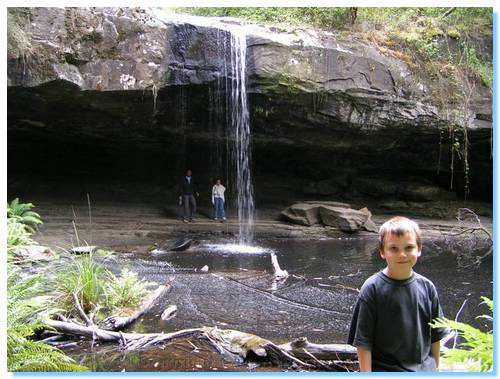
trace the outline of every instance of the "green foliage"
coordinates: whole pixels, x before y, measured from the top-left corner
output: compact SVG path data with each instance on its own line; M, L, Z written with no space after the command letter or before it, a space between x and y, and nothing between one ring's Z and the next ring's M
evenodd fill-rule
M188 13L203 16L226 17L238 17L259 23L275 24L297 26L310 26L329 29L336 28L342 28L346 25L351 22L349 8L345 7L199 7L195 8L174 8L176 12Z
M31 210L35 206L31 203L20 203L19 198L15 198L11 203L7 203L7 219L16 219L19 223L24 224L29 232L34 232L34 227L39 224L43 223L39 214Z
M475 362L479 363L479 371L491 371L493 366L493 331L491 330L484 332L465 323L455 321L444 318L438 318L430 325L434 328L447 328L456 330L465 342L460 343L458 348L448 349L444 354L444 359L451 363L463 363L469 366L471 371L477 371L476 366L478 365L470 364ZM483 302L480 304L487 304L491 313L493 310L493 301L485 297L482 297ZM493 321L492 317L487 315L477 317Z
M461 29L468 29L492 26L492 8L457 8L451 13L444 17L449 8L441 7L361 7L357 8L347 7L197 7L185 8L179 7L172 9L176 12L193 14L202 16L225 17L238 17L260 23L277 24L306 27L316 27L327 30L348 28L353 23L364 24L368 27L373 28L382 26L394 30L406 30L419 22L425 28L429 36L442 35L444 30L441 26L457 25ZM452 33L456 36L460 34L458 30L455 26Z
M10 273L8 277L7 325L7 362L8 370L12 372L22 371L29 372L48 372L89 371L84 367L76 364L73 359L67 356L61 351L43 343L32 340L35 332L43 326L37 316L44 310L42 305L34 301L33 297L37 292L40 277L36 276L20 280L16 273Z
M21 249L27 246L37 244L30 238L36 225L42 223L40 216L38 213L31 211L34 206L30 203L19 203L19 199L15 198L11 203L7 203L7 253L9 261L14 260L17 256L17 252Z
M8 218L7 221L7 254L9 260L15 260L17 251L23 247L35 244L35 242L30 238L31 234L30 232L26 230L26 225L21 223L17 218Z
M148 283L138 279L136 274L125 269L121 271L121 276L117 277L103 266L95 261L94 254L88 254L75 258L72 264L57 273L55 278L57 297L57 301L67 312L79 316L75 309L73 294L75 294L85 313L94 313L98 319L104 317L110 312L122 307L133 307L139 304L143 297L148 292L145 288Z
M473 47L469 47L463 44L464 55L465 59L465 65L476 75L480 77L484 84L488 86L488 88L492 88L493 72L493 68L491 62L485 61L484 62L480 60L475 49Z
M145 287L148 283L137 278L137 274L126 269L122 269L120 277L113 276L105 285L106 300L108 309L112 309L126 307L132 307L137 306L148 292Z
M96 312L100 306L101 299L104 295L104 284L111 278L112 274L102 266L95 262L92 254L87 254L75 258L71 264L57 273L55 281L60 304L65 309L69 311L74 311L74 305L73 294L75 294L85 312Z

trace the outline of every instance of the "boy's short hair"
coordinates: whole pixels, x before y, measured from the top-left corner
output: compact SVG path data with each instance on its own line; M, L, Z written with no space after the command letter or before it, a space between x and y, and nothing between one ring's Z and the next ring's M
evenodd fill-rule
M417 246L420 251L422 247L421 234L420 229L417 223L405 217L397 216L392 218L387 221L380 227L379 232L379 250L383 251L385 240L386 234L394 234L399 237L409 232L414 232L416 237Z

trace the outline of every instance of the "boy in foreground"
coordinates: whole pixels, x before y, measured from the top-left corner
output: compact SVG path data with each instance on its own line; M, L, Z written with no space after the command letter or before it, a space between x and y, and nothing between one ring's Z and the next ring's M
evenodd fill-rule
M434 329L428 324L434 319L443 316L435 286L430 280L412 270L421 254L422 244L420 230L416 223L404 217L394 217L383 224L379 231L379 252L387 265L382 271L375 274L366 280L360 291L352 319L348 343L356 347L359 361L360 371L364 372L377 371L437 371L439 366L440 341L448 332L443 328Z

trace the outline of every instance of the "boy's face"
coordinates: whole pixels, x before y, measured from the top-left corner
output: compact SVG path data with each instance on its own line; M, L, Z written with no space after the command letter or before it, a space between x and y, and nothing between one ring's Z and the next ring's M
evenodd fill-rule
M408 232L403 235L399 236L395 234L386 234L384 242L384 247L382 251L380 251L381 257L386 260L387 266L386 270L384 271L389 277L400 280L410 278L412 271L412 269L421 253L417 244L415 232Z

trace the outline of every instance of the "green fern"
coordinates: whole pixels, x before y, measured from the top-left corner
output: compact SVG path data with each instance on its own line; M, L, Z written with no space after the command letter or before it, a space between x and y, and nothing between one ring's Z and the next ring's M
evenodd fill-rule
M30 237L35 230L36 225L41 224L42 222L39 214L30 210L34 207L32 203L20 203L18 197L7 204L7 250L8 260L11 261L17 258L20 254L20 250L27 246L37 244Z
M109 310L111 310L122 307L132 307L137 306L148 292L145 287L150 283L138 279L136 273L132 272L127 269L122 269L120 277L112 276L109 281L105 285L106 301L106 305Z
M88 371L88 369L75 363L73 359L67 356L61 351L48 345L32 340L36 330L43 328L43 324L39 320L41 314L47 314L48 310L39 302L35 301L33 297L37 292L39 287L39 276L34 276L26 279L20 280L16 272L11 272L7 277L8 289L7 312L7 365L9 371L42 372Z
M434 328L449 328L457 331L464 341L456 348L450 349L444 352L444 359L452 363L463 363L470 367L470 371L477 371L476 365L480 371L491 371L493 366L493 330L484 332L465 323L455 321L444 318L439 318L430 324ZM493 301L485 297L482 297L483 302L480 304L486 304L492 312L493 309ZM484 315L477 318L485 318L492 321L492 317L488 315ZM479 365L469 364L475 362L479 363Z
M95 317L99 319L118 308L137 306L147 293L146 286L150 283L138 279L136 274L126 269L122 270L121 275L117 276L95 261L93 253L75 258L71 264L55 274L56 302L67 311L68 315L79 317L75 309L73 294L76 295L85 313L94 313Z
M24 247L36 244L30 237L31 233L26 229L26 225L22 224L17 218L7 218L7 256L10 261L16 258L17 252Z
M29 232L34 232L36 225L43 223L39 214L31 210L35 206L31 203L20 203L18 198L16 198L10 202L12 203L7 203L7 219L16 219L19 223L24 224Z

